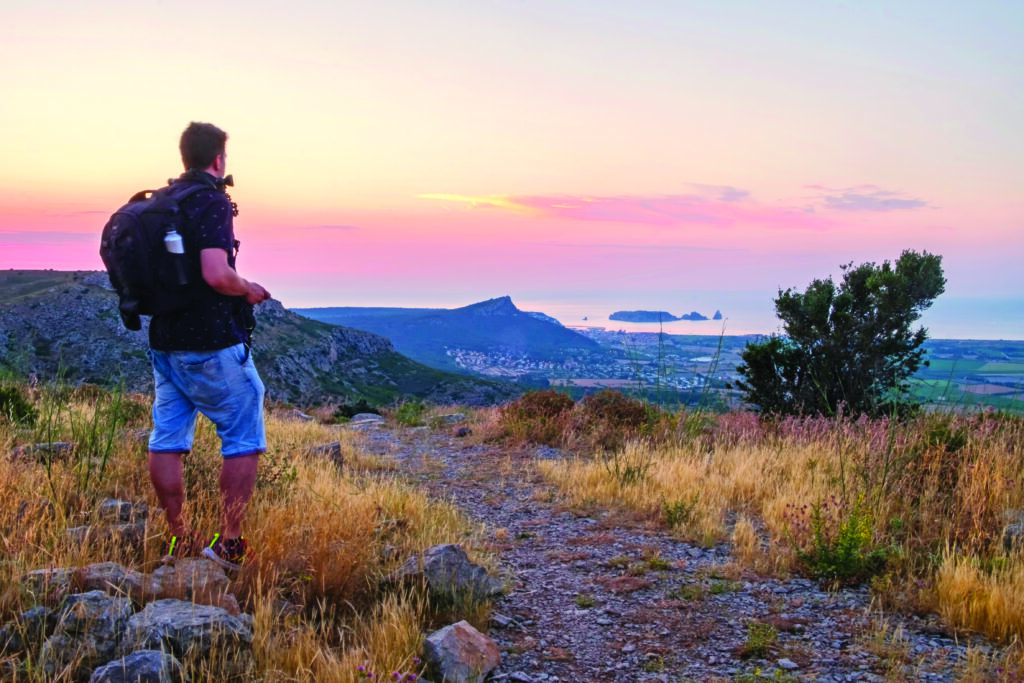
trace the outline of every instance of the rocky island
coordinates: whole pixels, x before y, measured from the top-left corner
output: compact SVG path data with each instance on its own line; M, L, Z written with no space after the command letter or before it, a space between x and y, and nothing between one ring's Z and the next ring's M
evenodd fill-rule
M637 310L635 311L616 311L609 316L610 320L639 323L651 323L681 321L704 321L710 318L695 311L677 317L667 312L661 311L651 311Z

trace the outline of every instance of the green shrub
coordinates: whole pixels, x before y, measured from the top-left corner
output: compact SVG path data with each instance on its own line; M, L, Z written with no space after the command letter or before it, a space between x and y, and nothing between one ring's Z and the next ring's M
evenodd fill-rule
M747 626L747 637L745 643L741 646L738 654L744 659L753 658L764 658L768 655L770 648L776 643L778 632L774 626L760 622L750 622Z
M618 391L606 389L586 397L582 402L574 424L577 430L593 447L608 450L620 449L627 440L649 433L655 417L646 404L637 399L628 397Z
M847 584L861 583L882 572L886 566L888 555L885 549L875 547L871 516L863 507L863 496L854 505L849 506L833 498L829 501L820 501L812 505L809 511L792 507L786 514L789 536L805 572L816 578Z
M26 398L19 387L12 385L0 386L0 419L14 424L33 425L38 414L36 409Z
M394 413L395 419L398 425L408 427L422 426L423 422L422 419L426 409L426 405L419 401L409 401L398 406Z
M531 441L538 444L563 445L571 411L576 404L570 397L550 389L526 393L518 399L502 407L499 413L499 422L503 429L504 434L518 441Z

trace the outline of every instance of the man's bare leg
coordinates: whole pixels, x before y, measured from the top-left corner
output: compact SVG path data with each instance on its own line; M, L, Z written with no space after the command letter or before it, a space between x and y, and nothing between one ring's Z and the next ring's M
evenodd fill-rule
M185 497L183 478L182 453L155 453L151 451L149 455L149 467L151 479L159 501L164 511L167 522L172 534L180 539L184 538L185 527L181 517L182 508Z
M224 460L220 477L220 488L222 496L222 519L221 534L224 539L232 539L241 536L241 529L245 511L245 507L253 492L258 468L258 453Z

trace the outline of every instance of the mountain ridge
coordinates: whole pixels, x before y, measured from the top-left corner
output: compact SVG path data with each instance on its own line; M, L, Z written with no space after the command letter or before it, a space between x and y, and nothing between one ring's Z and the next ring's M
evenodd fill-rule
M367 400L379 404L405 397L441 402L494 403L518 393L511 385L453 374L424 366L398 353L388 339L371 333L315 321L285 309L279 301L271 300L257 307L257 327L251 348L270 398L305 404ZM0 271L0 365L17 372L51 378L60 374L72 381L85 381L106 385L121 383L129 391L151 391L152 372L146 353L148 349L148 321L138 333L126 330L119 320L116 295L103 271L9 271Z

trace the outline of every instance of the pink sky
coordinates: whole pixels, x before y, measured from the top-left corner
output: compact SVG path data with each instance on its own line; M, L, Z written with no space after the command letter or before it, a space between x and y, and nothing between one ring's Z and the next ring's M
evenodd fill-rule
M265 285L287 305L460 305L509 293L517 301L562 308L584 300L590 310L667 307L679 314L719 292L740 293L768 311L745 331L763 330L775 291L836 273L843 262L896 258L904 248L943 254L950 298L982 300L1018 296L1024 287L1024 204L1018 182L1024 175L1022 10L1015 7L860 3L848 6L796 1L756 8L734 3L499 2L482 4L396 2L385 8L345 2L248 3L244 9L203 3L203 24L188 7L157 22L145 7L109 0L84 5L67 1L0 10L0 59L11 67L0 76L0 268L99 269L98 234L106 216L138 189L158 186L177 173L176 138L189 120L210 120L229 131L229 171L236 175L241 272ZM1024 336L1020 320L1006 334Z

